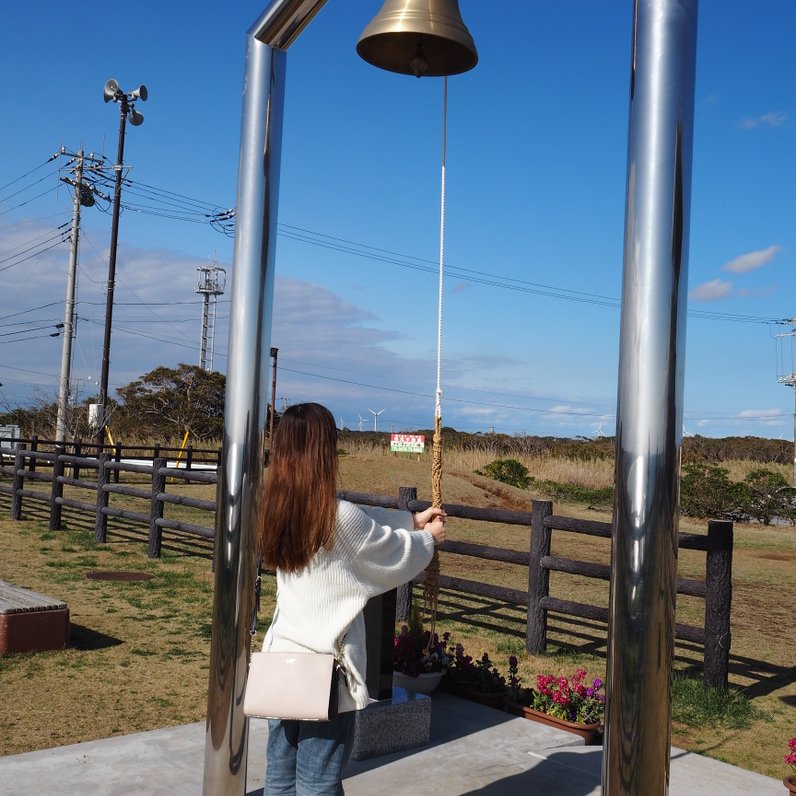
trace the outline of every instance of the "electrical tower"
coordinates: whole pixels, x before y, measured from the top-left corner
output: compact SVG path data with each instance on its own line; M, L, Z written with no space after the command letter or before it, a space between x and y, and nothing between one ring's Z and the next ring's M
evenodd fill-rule
M217 296L224 293L226 278L226 270L214 264L197 268L197 283L196 292L203 295L203 308L200 347L200 367L208 371L213 369Z

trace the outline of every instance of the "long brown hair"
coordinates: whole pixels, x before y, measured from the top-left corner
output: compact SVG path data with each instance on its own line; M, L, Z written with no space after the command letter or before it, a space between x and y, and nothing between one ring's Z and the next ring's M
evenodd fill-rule
M336 490L338 471L337 446L337 431L333 417L329 410L317 403L304 403L289 407L283 414L273 435L264 491L260 525L260 544L264 565L290 572L302 569L321 547L331 548L334 541L336 513Z

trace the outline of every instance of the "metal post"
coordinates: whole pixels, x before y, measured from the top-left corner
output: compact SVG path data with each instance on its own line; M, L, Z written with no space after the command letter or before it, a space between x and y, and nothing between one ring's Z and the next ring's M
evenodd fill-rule
M671 680L674 636L678 501L678 465L682 434L682 408L696 45L697 0L636 0L632 57L623 286L617 420L616 469L608 655L606 729L603 764L602 792L607 795L659 796L668 792L671 727Z
M270 352L272 360L272 375L271 398L271 409L269 421L269 430L268 435L270 440L273 436L275 415L276 411L275 406L276 395L277 377L278 347L271 347Z
M56 426L56 442L65 442L67 427L67 414L69 394L74 314L75 282L78 252L80 216L84 155L82 147L78 153L75 171L74 205L71 231L72 241L67 281L64 316L62 352Z
M123 94L119 100L120 110L120 119L118 139L117 162L115 168L115 184L114 191L108 277L106 295L106 304L100 388L100 401L102 408L102 414L96 440L98 445L103 445L105 438L105 424L107 420L108 389L111 335L117 252L124 149L126 119L129 108L127 97Z
M203 790L205 796L241 796L245 793L248 725L241 708L249 656L249 626L254 605L256 521L263 466L267 358L270 346L274 278L278 188L284 94L286 55L257 40L251 31L247 34L231 302L224 437L217 491L215 577Z

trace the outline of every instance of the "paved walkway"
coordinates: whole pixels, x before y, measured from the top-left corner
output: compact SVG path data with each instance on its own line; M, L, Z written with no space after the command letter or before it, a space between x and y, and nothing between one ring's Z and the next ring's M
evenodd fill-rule
M399 792L408 796L475 796L516 796L521 793L542 796L591 796L600 794L601 747L584 747L577 737L445 694L435 694L432 703L431 743L422 748L350 763L345 782L346 796L393 796ZM0 795L5 796L196 796L202 792L204 741L204 723L198 723L0 758ZM780 781L673 748L672 752L670 796L782 796L785 788ZM247 795L262 796L266 723L253 720L251 729Z

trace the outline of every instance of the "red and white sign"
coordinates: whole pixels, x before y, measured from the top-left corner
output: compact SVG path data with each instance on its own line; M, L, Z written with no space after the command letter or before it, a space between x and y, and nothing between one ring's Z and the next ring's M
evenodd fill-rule
M400 434L392 433L390 448L391 452L423 453L425 445L425 436L417 434Z

